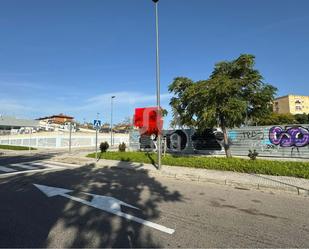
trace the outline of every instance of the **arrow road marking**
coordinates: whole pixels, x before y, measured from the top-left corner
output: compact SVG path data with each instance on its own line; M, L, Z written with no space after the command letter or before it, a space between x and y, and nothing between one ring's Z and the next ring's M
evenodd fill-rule
M36 187L43 192L46 196L50 197L57 196L61 196L84 204L119 216L136 222L144 225L161 231L170 234L174 234L175 230L166 227L146 220L127 214L121 211L121 206L124 206L139 210L139 208L133 206L115 198L107 196L97 195L88 193L84 193L93 197L91 201L87 201L83 199L69 195L68 193L72 192L74 190L65 189L36 184L32 184Z

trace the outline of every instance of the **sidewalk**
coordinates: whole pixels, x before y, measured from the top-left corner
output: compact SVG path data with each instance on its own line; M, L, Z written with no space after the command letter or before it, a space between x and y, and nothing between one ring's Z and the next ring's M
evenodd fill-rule
M227 171L222 171L202 169L171 166L163 165L160 171L156 169L154 165L150 164L128 162L102 159L97 162L91 158L86 158L84 152L78 152L73 154L68 154L68 153L53 157L51 160L59 162L74 164L79 165L91 164L95 163L99 167L105 167L138 171L145 172L152 176L162 176L169 177L181 180L190 180L204 182L210 182L228 185L232 185L236 187L255 189L260 189L292 192L304 196L309 196L309 179L281 176L274 176L242 173Z

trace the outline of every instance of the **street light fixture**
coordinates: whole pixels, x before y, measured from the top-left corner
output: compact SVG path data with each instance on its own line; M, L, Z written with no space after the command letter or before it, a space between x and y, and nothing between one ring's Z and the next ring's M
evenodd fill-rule
M112 147L113 143L113 99L117 96L111 96L111 126L110 124L111 128L111 132L110 130L111 134L111 138L109 139L111 139L110 143Z

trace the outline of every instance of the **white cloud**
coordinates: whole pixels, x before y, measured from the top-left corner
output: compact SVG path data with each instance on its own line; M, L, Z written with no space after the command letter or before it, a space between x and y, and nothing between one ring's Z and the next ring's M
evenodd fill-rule
M131 117L134 112L134 108L138 107L155 106L156 104L156 95L146 94L139 92L129 92L124 91L120 92L112 92L93 96L83 100L82 98L76 101L74 99L74 104L70 101L70 105L67 100L60 101L53 98L47 99L38 99L34 102L23 101L20 99L12 100L14 99L0 99L0 114L2 114L28 117L37 118L41 116L63 113L74 116L78 120L83 120L84 118L89 121L95 118L96 113L99 112L102 119L108 122L110 118L111 96L117 96L114 100L114 115L115 122L118 122L129 116ZM164 92L161 96L161 106L169 110L168 106L169 100L172 95ZM27 102L32 104L27 106ZM70 100L70 97L66 98Z
M20 115L25 113L28 112L28 113L34 110L32 107L18 103L16 100L8 99L1 99L0 102L0 114L4 114L8 115L12 114L16 115Z
M98 95L90 98L85 102L87 102L86 106L89 105L93 106L94 105L100 105L109 104L111 100L111 96L116 96L115 101L116 102L120 104L128 104L132 105L141 104L150 104L155 105L156 103L156 95L152 95L146 94L139 92L127 92L123 91L125 92L115 92L104 94ZM167 93L163 93L165 94L161 94L161 101L163 102L167 100L168 99L170 99L171 95Z

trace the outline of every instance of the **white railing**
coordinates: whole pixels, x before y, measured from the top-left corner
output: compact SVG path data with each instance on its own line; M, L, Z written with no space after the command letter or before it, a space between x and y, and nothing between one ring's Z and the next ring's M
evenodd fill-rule
M39 134L12 135L0 136L0 144L7 145L29 146L37 148L67 148L69 145L69 134L65 133L61 134L53 134L43 135ZM83 135L77 133L73 133L71 141L72 148L76 148L89 147L95 146L95 134ZM119 146L117 145L123 142L129 144L129 134L114 134L114 145ZM110 144L110 134L98 134L98 144L105 141Z

